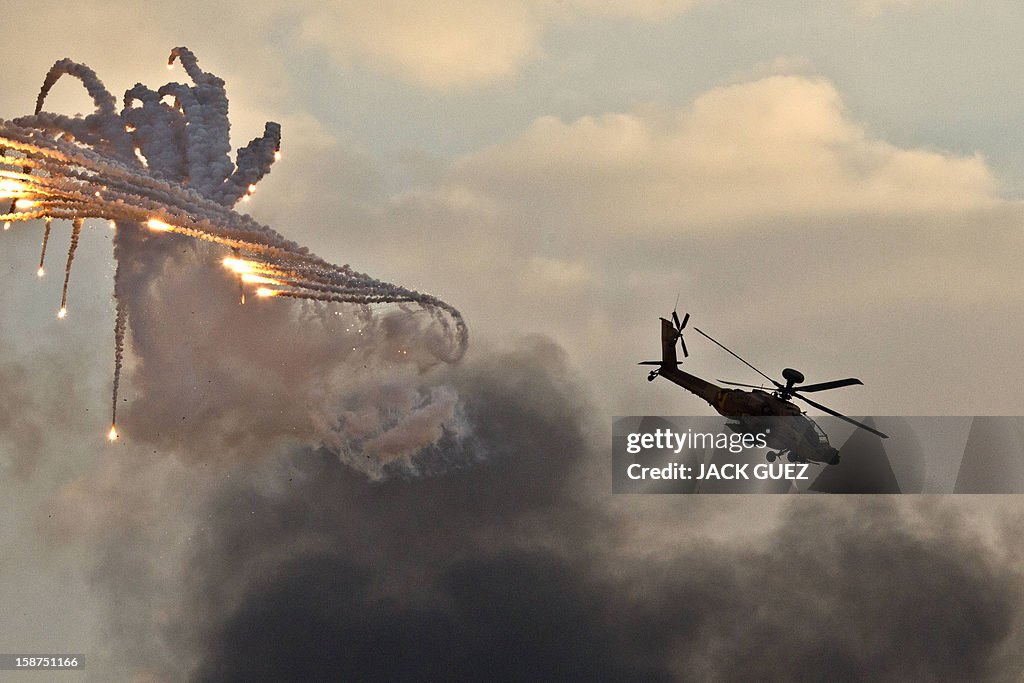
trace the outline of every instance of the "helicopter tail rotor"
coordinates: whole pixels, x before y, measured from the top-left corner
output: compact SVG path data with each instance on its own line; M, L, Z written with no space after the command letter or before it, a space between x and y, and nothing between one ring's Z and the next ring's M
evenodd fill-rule
M675 309L672 311L672 322L675 334L675 338L679 341L684 357L688 357L688 352L682 335L682 331L685 327L690 317L689 313L685 313L681 322Z
M648 373L648 381L653 381L664 369L681 365L677 355L675 346L677 339L680 343L685 358L689 354L681 338L682 330L690 317L687 313L680 322L677 312L673 311L671 320L661 317L662 360L643 361L637 364L657 366Z
M661 320L662 365L677 365L681 362L678 359L675 346L677 341L680 337L678 328L669 320L661 317Z

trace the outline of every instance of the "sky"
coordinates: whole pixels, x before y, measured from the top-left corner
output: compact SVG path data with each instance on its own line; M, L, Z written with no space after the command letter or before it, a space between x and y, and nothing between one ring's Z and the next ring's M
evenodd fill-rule
M73 273L68 320L55 320L60 282L34 277L41 226L20 224L2 236L0 471L5 513L0 652L50 648L88 654L87 680L246 680L258 654L277 676L340 671L370 679L429 672L457 679L485 669L509 679L540 675L741 680L757 672L779 678L1011 678L1021 669L1021 506L1014 497L834 498L611 496L608 448L612 415L705 415L703 403L634 365L659 354L658 321L676 302L697 324L771 375L796 366L813 382L855 375L866 384L830 393L826 404L852 415L1021 415L1024 215L1024 102L1019 3L951 0L736 1L720 0L475 0L260 4L41 3L9 13L23 38L0 45L0 118L29 114L49 65L64 56L90 65L113 93L186 77L164 66L170 49L183 44L226 83L235 149L276 121L282 125L282 157L241 210L334 263L437 296L461 310L470 329L470 349L459 364L438 363L423 349L406 363L384 362L394 340L423 338L388 309L370 319L278 302L238 309L234 285L215 272L216 253L176 242L145 265L122 382L121 443L105 443L112 357L112 235L103 222L87 223ZM708 342L690 336L690 369L701 376L751 382L758 378ZM92 110L82 86L68 78L52 89L46 109L71 114ZM49 259L60 260L69 227L57 222ZM785 660L749 654L781 643L794 654ZM323 651L326 670L289 668ZM345 352L356 333L371 342L363 353Z

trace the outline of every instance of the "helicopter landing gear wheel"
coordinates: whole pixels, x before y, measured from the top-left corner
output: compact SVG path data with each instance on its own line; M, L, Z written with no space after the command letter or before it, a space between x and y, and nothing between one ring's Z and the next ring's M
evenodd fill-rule
M766 453L766 458L769 463L773 462L777 459L778 455L776 452L770 451Z
M797 456L792 452L791 452L787 454L787 460L792 463L797 461Z

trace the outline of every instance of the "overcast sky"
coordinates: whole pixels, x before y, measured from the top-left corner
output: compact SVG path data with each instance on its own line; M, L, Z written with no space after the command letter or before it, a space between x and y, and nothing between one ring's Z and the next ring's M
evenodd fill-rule
M95 656L97 676L143 671L161 681L194 670L216 681L214 647L182 637L193 628L229 651L244 610L287 603L289 571L273 563L294 558L294 576L372 575L388 553L359 545L343 568L335 564L354 541L349 529L325 523L307 538L261 550L245 568L271 585L238 577L237 594L217 593L222 615L177 614L172 606L209 600L241 528L233 494L279 520L309 514L298 501L367 496L373 533L405 538L420 529L408 510L425 510L477 535L522 533L514 543L475 541L455 553L483 563L454 569L432 555L423 560L422 596L378 586L338 603L339 613L370 609L361 601L381 590L405 607L368 616L386 634L392 621L426 616L466 576L525 548L559 549L558 561L515 558L514 565L579 586L577 608L623 580L586 567L613 557L670 557L710 573L745 558L739 543L753 537L755 561L768 567L774 543L793 550L773 571L799 571L806 561L834 571L800 536L844 528L867 573L874 558L914 544L922 571L940 555L933 518L965 518L951 534L958 553L946 576L957 577L991 624L965 669L927 668L932 652L897 673L967 676L1005 673L1020 612L983 603L985 590L1019 590L1019 557L1001 544L1021 520L1014 500L888 504L611 499L606 438L613 415L706 414L707 406L667 382L648 383L636 362L659 356L657 316L669 314L675 297L696 323L771 375L796 366L813 382L856 375L866 384L830 393L826 404L854 415L1019 415L1024 413L1024 284L1020 264L1024 249L1024 53L1019 49L1024 5L1007 1L913 0L774 1L642 0L300 1L283 8L209 1L191 4L41 2L7 13L7 39L0 48L0 118L30 113L46 69L62 56L90 65L113 93L186 77L164 67L170 48L183 44L227 84L235 148L260 134L267 119L282 123L282 158L242 210L330 261L445 299L463 312L471 332L466 362L416 380L415 395L465 421L472 437L453 452L485 469L501 458L538 463L536 436L549 409L583 436L562 448L569 462L542 485L513 467L524 493L507 501L509 518L488 528L434 499L445 488L373 498L388 487L319 462L307 449L347 443L317 435L312 417L287 440L285 423L314 400L357 413L385 393L332 367L320 332L270 315L230 338L219 305L202 308L199 324L170 323L174 303L154 300L152 331L177 351L129 349L123 444L104 445L112 352L111 235L99 221L83 231L67 322L55 321L60 282L34 278L40 226L18 226L1 236L0 374L5 379L0 432L5 511L3 573L0 651L71 648ZM299 362L227 371L198 350L204 338L259 345L260 333ZM757 377L707 342L690 336L689 370L709 378L754 381ZM623 642L608 614L593 614L590 638L617 653L594 667L631 669L648 655ZM192 262L162 280L180 308L218 293ZM657 650L651 674L703 671L743 679L742 668L721 668L704 653L691 668ZM664 597L699 599L700 582L655 586L633 622L666 619L652 606ZM53 88L47 110L88 114L92 103L70 78ZM269 385L312 375L271 418L261 415ZM705 596L736 619L757 597L728 599L722 587ZM702 533L722 540L726 547L702 565L691 556ZM550 506L559 528L534 534L529 510ZM157 617L160 644L123 659ZM477 486L491 495L493 486L462 478L449 485L459 501ZM680 639L708 617L692 615L665 627ZM50 259L62 260L68 225L56 224ZM913 576L885 583L880 599L903 595ZM875 546L866 530L889 519L895 530ZM191 654L182 669L169 661L170 643ZM412 561L386 577L397 584L417 569ZM836 615L856 606L856 595L835 598ZM220 370L216 387L193 395L192 388ZM310 471L337 482L337 491L310 483ZM435 442L439 473L455 457ZM764 578L753 571L729 575L739 585ZM177 421L180 406L192 406L187 433ZM782 605L765 627L788 626ZM449 613L451 633L474 630ZM609 520L617 533L603 539L598 520ZM327 553L301 564L313 545ZM851 654L847 675L865 671ZM252 532L273 539L281 525ZM693 530L672 541L681 520ZM356 512L328 506L340 518Z

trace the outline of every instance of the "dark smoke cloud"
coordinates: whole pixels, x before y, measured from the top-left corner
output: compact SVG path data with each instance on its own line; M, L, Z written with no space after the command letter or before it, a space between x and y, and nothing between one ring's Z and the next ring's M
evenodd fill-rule
M606 462L585 397L558 347L535 339L517 350L476 355L444 374L443 383L458 392L472 437L455 442L441 439L420 456L450 463L443 476L392 476L374 484L326 450L301 450L270 468L219 480L197 510L192 549L180 577L179 607L161 622L161 637L176 657L159 665L165 677L199 680L666 680L1002 680L1019 670L1019 563L978 539L952 503L906 503L857 498L802 498L787 505L775 529L751 542L738 542L689 515L679 517L697 529L664 529L665 546L639 557L622 554L633 520L611 512L602 502L608 489L591 490L586 471ZM111 578L135 570L114 560L105 567Z
M408 558L440 566L435 578L417 589L387 590L389 577L403 568L370 560L342 540L334 547L283 561L247 589L240 603L215 625L204 653L198 680L251 680L263 675L276 680L309 680L332 676L356 680L471 679L525 680L574 678L604 680L978 680L1003 678L1011 671L994 669L1020 606L1015 574L972 556L984 550L958 538L951 554L948 539L924 541L901 525L893 510L854 509L844 514L825 513L809 522L796 514L756 552L692 547L650 576L651 567L640 567L624 578L603 575L601 558L550 551L502 548L502 541L478 558L414 553ZM846 550L822 546L819 534L834 533ZM883 521L898 528L867 534L867 529ZM891 572L879 571L879 560L894 557Z
M778 530L749 551L717 552L694 563L686 581L670 583L659 602L670 596L687 598L692 607L682 610L702 623L701 636L690 643L687 672L728 680L972 680L1003 679L1009 672L996 666L1011 636L1020 607L1019 574L991 556L991 552L953 519L953 508L925 505L924 514L933 518L920 527L891 503L854 498L849 500L805 501L791 505Z

